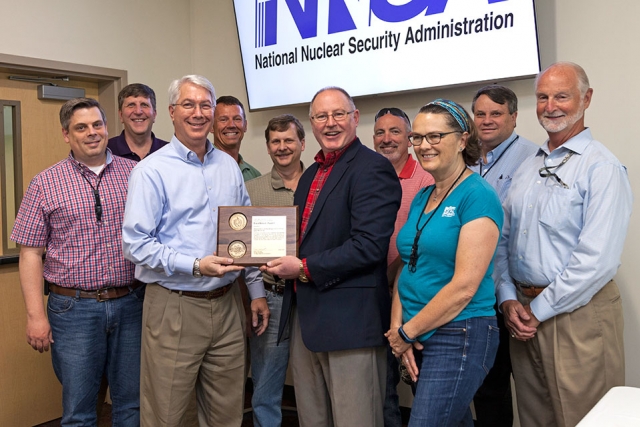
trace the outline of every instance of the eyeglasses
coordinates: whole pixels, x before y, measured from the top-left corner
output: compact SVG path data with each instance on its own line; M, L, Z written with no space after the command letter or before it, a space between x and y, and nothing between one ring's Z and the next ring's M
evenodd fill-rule
M554 172L568 161L574 153L573 150L567 154L559 164L555 166L544 166L539 169L539 174L541 178L553 177L559 185L560 184L564 188L568 190L569 186L561 180L561 178Z
M440 143L442 138L447 135L454 133L464 133L461 131L450 131L452 132L438 133L431 133L424 135L413 133L409 134L409 139L414 146L418 146L422 144L424 138L431 145L436 145Z
M310 117L313 121L320 123L326 122L330 116L336 121L342 121L346 120L347 116L355 112L355 110L349 111L344 111L340 110L329 114L331 113L320 113Z
M174 106L180 106L184 109L190 111L188 110L192 110L197 106L199 106L201 111L209 111L213 109L213 105L209 103L204 103L196 104L190 101L186 101L182 103L171 104Z
M378 111L378 112L375 116L374 122L377 122L378 119L383 116L387 114L391 114L391 115L405 119L406 121L410 123L411 122L409 118L405 112L398 108L392 107L390 108L384 108Z

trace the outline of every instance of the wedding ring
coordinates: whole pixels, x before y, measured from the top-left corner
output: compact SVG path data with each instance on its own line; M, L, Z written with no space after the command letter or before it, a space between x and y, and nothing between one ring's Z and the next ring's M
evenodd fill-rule
M511 334L511 337L514 338L515 338L515 334Z

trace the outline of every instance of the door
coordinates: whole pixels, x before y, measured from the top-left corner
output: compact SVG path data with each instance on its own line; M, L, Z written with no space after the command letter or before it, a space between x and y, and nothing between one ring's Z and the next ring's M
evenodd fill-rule
M25 335L26 313L22 297L18 273L18 263L0 264L0 289L2 293L0 300L0 385L0 426L32 426L60 417L62 413L61 396L61 386L53 372L49 352L40 354L27 344ZM9 80L7 73L0 73L0 100L10 101L14 105L19 105L20 116L19 131L20 135L19 148L10 154L18 157L17 165L1 184L7 188L15 185L13 179L20 180L22 191L26 191L31 180L36 174L66 157L69 152L69 145L63 140L59 118L59 111L64 101L41 100L37 98L37 83ZM84 88L88 97L98 98L98 83L80 81L64 82L64 86ZM0 238L7 239L11 231L11 227L3 234L0 227ZM0 221L5 221L0 208ZM23 195L17 194L17 204Z

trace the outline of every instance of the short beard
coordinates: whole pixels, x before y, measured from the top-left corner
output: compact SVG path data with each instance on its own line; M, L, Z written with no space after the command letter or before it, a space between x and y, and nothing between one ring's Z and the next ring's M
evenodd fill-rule
M556 133L561 132L568 128L572 126L579 120L583 117L584 111L584 101L581 101L578 111L573 115L565 117L562 121L556 122L544 117L544 115L539 118L539 122L546 131L550 133Z

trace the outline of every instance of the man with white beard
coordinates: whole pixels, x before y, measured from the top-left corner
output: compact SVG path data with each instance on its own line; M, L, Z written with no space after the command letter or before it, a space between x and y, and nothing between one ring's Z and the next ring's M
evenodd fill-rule
M575 426L610 388L624 384L623 317L619 291L613 279L619 265L632 206L632 195L626 169L610 151L592 137L590 129L584 127L584 112L589 107L593 93L585 71L575 63L555 63L539 74L536 80L537 116L549 138L533 157L529 157L516 172L504 204L505 222L496 260L500 275L497 285L497 299L511 337L510 346L520 422L524 426Z

